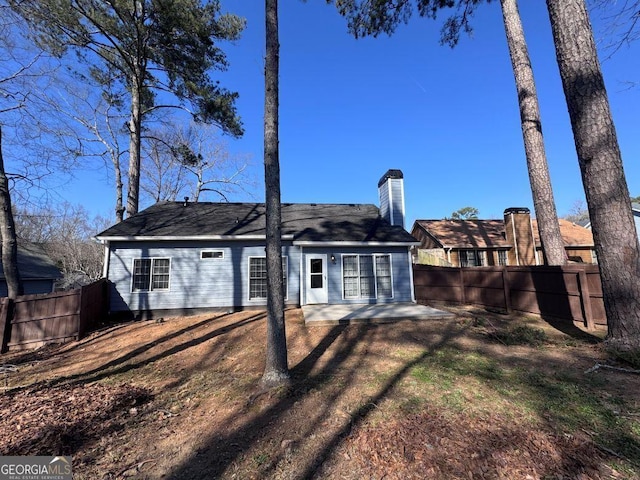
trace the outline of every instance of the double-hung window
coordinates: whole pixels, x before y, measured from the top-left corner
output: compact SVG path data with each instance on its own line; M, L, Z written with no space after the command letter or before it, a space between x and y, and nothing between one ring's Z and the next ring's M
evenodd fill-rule
M502 266L506 266L508 264L507 255L507 251L505 250L499 250L497 251L498 259L498 265Z
M267 268L266 257L249 257L249 299L266 299L267 295ZM287 257L283 256L282 259L283 279L284 293L285 299L288 298L288 289L287 282L288 276L287 272L288 262Z
M460 256L460 267L487 266L487 258L486 251L482 250L460 250L459 254Z
M392 298L393 294L392 289L391 261L390 255L386 254L362 255L350 254L342 256L343 268L343 286L344 298L348 299L357 298Z
M143 258L141 259L134 259L133 268L133 274L132 291L168 290L170 277L170 258Z

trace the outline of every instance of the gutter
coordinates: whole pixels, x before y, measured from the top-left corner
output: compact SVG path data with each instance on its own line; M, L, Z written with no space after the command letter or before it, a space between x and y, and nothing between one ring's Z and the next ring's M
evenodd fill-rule
M510 213L514 242L514 246L516 258L516 265L518 266L520 265L519 258L518 245L516 233L515 228L515 224L513 218L513 213Z
M405 247L414 246L419 246L421 242L395 242L373 241L306 241L294 241L292 245L299 246L330 247L348 247L353 246L357 247L368 246L394 246L398 247L401 246Z
M177 236L173 235L169 236L154 236L146 235L134 236L96 236L95 238L101 242L120 241L196 241L219 240L228 240L232 241L247 240L266 240L266 235L209 235L187 236ZM281 240L294 240L294 235L282 235Z

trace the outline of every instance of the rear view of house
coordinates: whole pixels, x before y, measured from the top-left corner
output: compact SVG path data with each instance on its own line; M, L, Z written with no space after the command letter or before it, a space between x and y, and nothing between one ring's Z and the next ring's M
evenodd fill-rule
M416 254L418 263L425 263L465 267L476 266L507 265L542 265L546 263L543 254L536 220L531 218L528 208L509 208L504 211L504 220L416 220L411 233L421 242ZM563 219L559 219L560 230L569 260L582 263L597 263L591 231L583 227Z
M266 304L265 207L260 203L195 203L186 201L158 203L97 235L105 246L105 277L112 281L111 311L115 313L153 315L158 312L185 312L198 310L262 307ZM290 305L411 302L413 298L412 268L410 248L418 243L404 228L404 195L402 171L390 169L381 179L378 186L381 202L380 208L367 204L282 204L282 253L286 303Z

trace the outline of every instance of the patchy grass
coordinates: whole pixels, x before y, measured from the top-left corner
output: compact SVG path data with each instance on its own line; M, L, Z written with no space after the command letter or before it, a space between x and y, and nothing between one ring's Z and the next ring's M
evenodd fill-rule
M257 393L263 367L265 328L262 312L169 319L164 323L141 322L113 327L82 341L29 353L13 353L0 357L0 362L18 364L19 372L9 375L9 387L0 398L0 455L72 454L75 479L337 478L448 478L529 478L640 479L640 376L611 370L589 371L593 365L611 360L596 339L576 329L564 328L564 333L534 317L505 316L476 309L457 309L453 320L305 328L299 309L287 312L288 353L293 382L291 388Z
M548 342L546 334L542 329L532 327L528 325L512 325L504 331L500 331L494 332L494 337L500 341L507 345L526 345L534 347L538 347Z

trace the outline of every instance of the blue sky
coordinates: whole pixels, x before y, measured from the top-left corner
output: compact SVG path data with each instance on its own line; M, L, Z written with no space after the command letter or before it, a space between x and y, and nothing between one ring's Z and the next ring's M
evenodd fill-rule
M499 2L484 5L475 13L473 37L463 36L455 50L439 45L439 23L416 17L406 26L400 26L394 36L355 40L347 33L345 20L322 0L280 0L280 154L282 202L377 203L377 181L388 168L402 169L404 174L408 230L416 218L443 218L461 207L475 206L483 218L500 218L505 207L524 206L533 209L522 140L514 81L504 34ZM538 89L546 147L558 213L563 216L584 194L544 2L519 2ZM225 8L247 18L247 28L241 40L226 48L231 68L220 77L224 86L241 94L237 105L247 131L241 140L229 140L231 151L252 155L252 172L259 185L253 196L238 196L231 201L263 201L264 2L257 0L224 1ZM637 44L602 63L631 195L640 195L639 135L640 89L629 89L624 82L640 80ZM66 190L68 200L83 203L96 213L111 214L113 201L110 185L101 171L81 172ZM596 34L602 29L594 19Z

